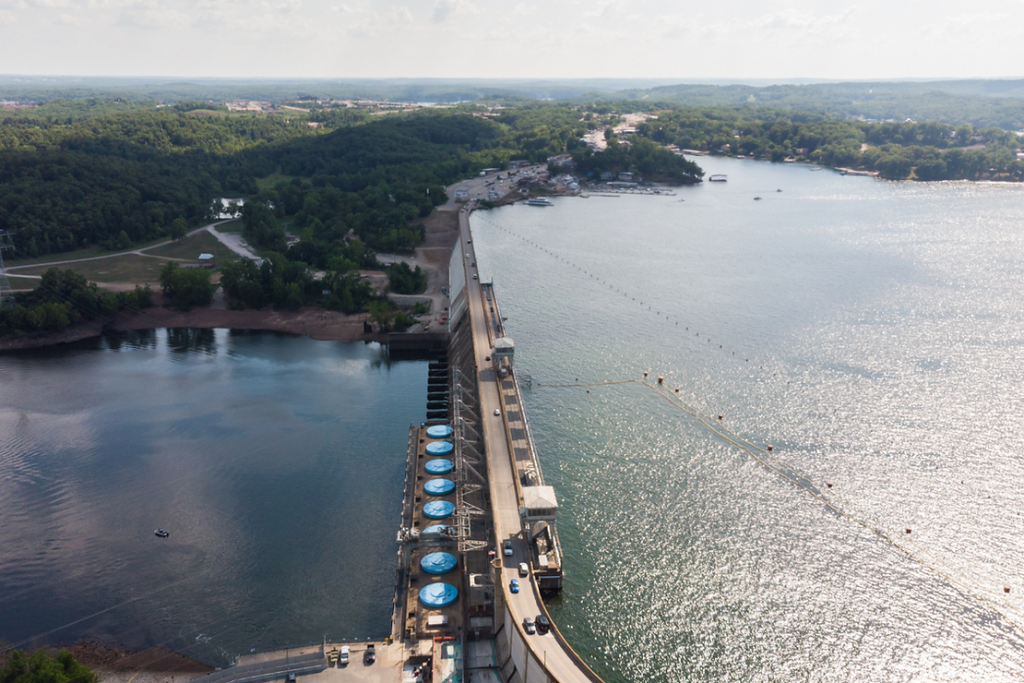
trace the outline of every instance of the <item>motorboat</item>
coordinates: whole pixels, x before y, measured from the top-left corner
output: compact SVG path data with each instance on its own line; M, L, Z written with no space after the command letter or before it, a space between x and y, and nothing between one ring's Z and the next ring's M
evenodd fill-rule
M533 206L553 206L552 202L545 198L530 198L527 202L528 205Z
M169 537L169 532L161 528L157 529L154 533L157 537L163 538L165 538Z

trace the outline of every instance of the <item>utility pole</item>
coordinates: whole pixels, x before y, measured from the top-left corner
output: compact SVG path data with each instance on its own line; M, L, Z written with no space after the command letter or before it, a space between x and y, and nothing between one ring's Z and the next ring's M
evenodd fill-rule
M14 249L13 245L7 244L7 239L10 234L5 231L0 231L0 309L9 308L13 308L15 305L14 295L9 283L3 259L3 250L8 249Z

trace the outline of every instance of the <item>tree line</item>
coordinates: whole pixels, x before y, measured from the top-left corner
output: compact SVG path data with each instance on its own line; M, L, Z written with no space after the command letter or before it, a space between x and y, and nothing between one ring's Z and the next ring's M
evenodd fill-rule
M99 291L97 284L87 282L85 277L70 270L51 268L43 275L38 287L30 292L19 293L14 307L0 309L0 337L37 333L52 333L59 332L74 324L113 314L122 310L137 311L153 306L153 294L149 287L137 287L133 290L115 293Z
M966 124L956 126L935 122L897 122L875 123L841 120L822 115L802 114L769 109L709 107L705 108L680 108L658 111L655 118L637 126L638 134L661 144L725 155L741 155L781 162L788 158L805 160L834 167L847 167L878 172L884 178L896 180L911 178L919 180L988 179L1024 180L1024 162L1015 157L1022 144L1016 134L995 127L979 128Z

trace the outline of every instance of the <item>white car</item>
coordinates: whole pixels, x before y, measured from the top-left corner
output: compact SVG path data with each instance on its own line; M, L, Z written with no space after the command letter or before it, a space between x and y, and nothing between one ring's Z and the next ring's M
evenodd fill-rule
M347 665L350 660L350 646L342 646L340 653L338 664L341 665Z
M496 416L500 416L501 414L500 409L495 409L494 411L494 415Z

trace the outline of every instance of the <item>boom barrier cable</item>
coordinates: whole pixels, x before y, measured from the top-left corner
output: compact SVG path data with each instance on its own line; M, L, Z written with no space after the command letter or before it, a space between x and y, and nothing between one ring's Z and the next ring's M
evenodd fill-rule
M821 496L821 488L815 485L795 469L780 461L769 451L753 444L737 434L715 424L715 420L689 405L677 396L669 394L665 397L724 439L747 452L767 468L806 490L834 510L834 504ZM918 562L970 593L977 594L963 584L975 581L953 568L913 541L899 542L894 540L896 534L881 531L885 526L868 515L861 514L856 517L837 510L857 523L873 531ZM565 264L600 284L635 301L635 297L558 253L515 231L488 219L476 212L474 218L521 241L539 251ZM650 388L650 384L637 380L622 380L609 382L557 384L537 384L541 386L558 387L577 386L595 386L639 382ZM833 499L850 509L856 510L852 503L835 494L830 494ZM932 563L925 562L907 549L912 546L918 553L932 558ZM980 595L975 596L1004 616L1004 612L996 609L988 599ZM713 339L705 334L704 339L715 348ZM1018 624L1007 616L1006 618L1019 630L1023 630ZM956 581L951 575L961 576L963 583ZM654 310L655 314L662 318L662 311ZM666 321L673 322L671 316L665 315ZM720 344L716 348L724 350L724 345ZM942 565L945 569L939 570L936 565ZM684 325L684 329L689 332L689 325ZM744 362L750 362L749 357L744 357ZM700 332L695 332L696 338L701 336ZM679 325L681 321L675 320L675 325ZM736 356L736 352L732 350L731 355ZM785 474L787 470L792 476Z
M641 379L627 379L585 383L537 383L537 386L560 388L609 386L614 385L637 384L649 390L689 416L724 441L750 456L764 468L807 493L820 503L840 516L875 534L915 562L942 578L1002 617L1019 632L1024 634L1024 626L1008 611L1016 609L1005 603L998 603L984 594L982 583L947 564L913 541L898 541L899 535L871 516L860 512L854 504L836 494L825 495L813 479L774 455L773 448L756 445L688 403L667 388L663 383L655 385Z
M691 323L676 318L649 305L644 309L644 301L632 295L624 289L588 270L558 253L511 229L496 223L479 215L480 212L474 212L474 220L478 220L519 240L539 251L559 261L589 278L603 287L607 286L609 290L637 302L639 307L670 323L677 327L682 326L684 331L689 332ZM725 352L729 352L732 356L742 357L745 362L750 362L750 353L739 354L733 349L726 349L724 344L717 344L710 335L694 330L694 337L705 340L711 348Z

